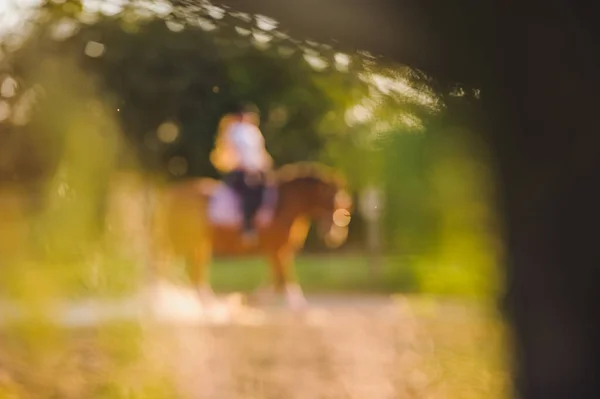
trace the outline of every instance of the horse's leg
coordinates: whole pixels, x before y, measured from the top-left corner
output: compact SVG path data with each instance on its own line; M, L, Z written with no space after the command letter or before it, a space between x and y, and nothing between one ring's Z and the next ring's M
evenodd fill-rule
M274 286L276 290L284 293L287 305L291 308L295 310L301 309L305 307L307 303L300 285L296 281L294 274L294 258L295 252L288 248L283 248L271 255L270 259L274 280Z
M167 281L168 269L170 265L173 254L170 250L170 246L166 245L164 241L160 239L155 239L146 254L147 260L147 280L148 288L144 292L144 300L149 308L148 310L156 316L160 314L160 310L165 299L165 295L168 291L168 285Z
M186 258L186 265L189 278L194 287L197 291L202 301L207 303L211 303L215 301L215 296L210 284L209 271L210 263L212 256L212 249L210 240L202 240L203 242L198 244L198 246L192 250Z
M149 285L155 285L160 284L161 280L166 278L167 274L168 267L170 263L170 257L167 252L162 250L153 251L148 258L148 274L147 276Z
M151 232L148 242L147 248L143 255L146 259L147 269L147 282L152 290L156 290L161 285L161 281L165 280L168 275L168 269L174 254L169 238L165 232L157 228L157 231Z

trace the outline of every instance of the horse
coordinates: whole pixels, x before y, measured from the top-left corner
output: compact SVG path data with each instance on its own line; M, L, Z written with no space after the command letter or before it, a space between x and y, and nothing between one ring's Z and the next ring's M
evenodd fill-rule
M284 295L288 306L293 309L304 308L307 303L301 288L295 279L294 258L304 244L311 223L316 223L318 233L330 247L338 247L345 241L351 217L352 201L346 190L345 182L334 170L315 163L298 163L285 166L273 172L265 193L271 196L272 201L264 201L256 216L258 239L256 245L249 246L242 238L241 230L242 216L238 198L230 188L220 181L206 178L195 178L169 184L163 188L156 198L153 224L154 274L159 276L163 274L173 256L184 258L189 278L203 301L213 301L214 297L209 280L209 266L213 256L264 256L269 262L273 280L270 289Z

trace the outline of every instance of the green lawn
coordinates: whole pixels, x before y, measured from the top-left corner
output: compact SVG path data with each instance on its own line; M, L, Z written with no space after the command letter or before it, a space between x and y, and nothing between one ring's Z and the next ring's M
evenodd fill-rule
M494 296L488 276L478 271L431 262L427 264L417 257L384 257L376 274L371 273L368 256L362 255L346 255L303 255L296 258L295 272L299 282L307 293L361 293L372 294L409 293L480 299ZM35 266L31 265L17 265L13 268L15 273L35 270L33 282L41 283L45 281L68 296L86 296L93 295L122 296L137 290L147 274L145 263L107 255L96 262ZM251 291L272 281L270 266L264 258L244 258L214 259L210 270L211 282L216 292ZM189 284L183 261L174 261L166 277L181 284ZM14 292L13 282L2 288ZM5 282L19 280L6 276Z
M387 258L383 261L380 270L380 274L376 277L370 271L368 258L363 256L305 256L297 257L295 271L299 281L307 292L327 292L386 293L414 291L416 283L412 271L407 262L404 268L402 259ZM269 264L262 258L240 258L238 259L216 259L211 269L211 280L216 290L221 291L249 291L260 285L271 281L271 273Z
M306 292L319 293L377 293L416 292L417 285L414 274L414 267L410 266L409 259L388 258L383 261L377 277L371 274L367 256L324 256L301 256L296 259L295 273ZM4 291L16 291L17 274L36 269L35 278L31 282L40 285L45 281L56 289L68 296L83 296L96 295L121 296L133 292L147 273L143 263L108 255L96 264L76 262L71 264L39 265L15 265L12 269L15 276L2 280L9 283L2 287ZM272 281L270 266L264 258L243 258L232 259L214 259L210 270L211 282L215 290L219 292L243 291L247 292ZM189 284L183 261L174 261L166 277L181 284Z
M472 262L464 265L443 264L423 258L405 256L401 257L388 256L382 259L377 274L373 274L369 266L369 258L364 255L305 255L297 257L295 271L299 281L306 292L319 293L415 293L467 299L486 300L493 299L498 293L496 275L474 266ZM272 278L269 264L262 258L240 258L236 259L215 259L211 271L211 281L215 289L222 292L251 290L262 284L269 283ZM177 267L179 278L184 278L183 267Z

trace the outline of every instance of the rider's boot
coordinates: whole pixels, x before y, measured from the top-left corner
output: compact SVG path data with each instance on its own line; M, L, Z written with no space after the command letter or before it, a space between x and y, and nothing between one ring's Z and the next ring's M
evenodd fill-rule
M242 240L246 246L255 246L259 244L259 239L254 222L255 216L260 204L262 194L261 190L251 186L250 187L246 186L243 197L243 207L242 207L244 216L242 234Z

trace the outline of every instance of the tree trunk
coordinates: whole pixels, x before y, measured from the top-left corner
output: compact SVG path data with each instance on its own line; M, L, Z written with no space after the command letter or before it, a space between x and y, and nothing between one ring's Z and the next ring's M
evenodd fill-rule
M516 366L514 376L520 398L585 398L600 397L600 318L600 292L596 286L600 276L600 256L595 242L598 236L600 195L598 184L600 158L597 115L594 111L600 89L598 82L598 62L591 57L591 50L597 47L588 29L564 3L532 1L527 9L517 9L506 2L498 2L494 40L490 42L490 63L483 89L485 106L491 115L491 141L496 152L504 196L506 235L508 245L506 311L515 333Z

